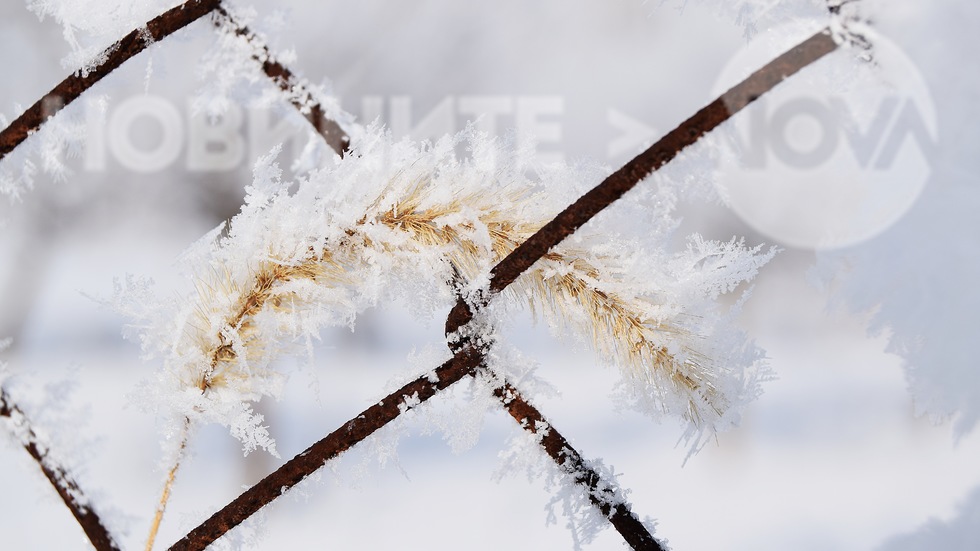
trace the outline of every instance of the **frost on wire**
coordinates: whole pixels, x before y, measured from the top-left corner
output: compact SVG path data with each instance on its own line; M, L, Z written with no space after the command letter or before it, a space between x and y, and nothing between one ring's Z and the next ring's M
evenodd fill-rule
M225 227L220 225L187 251L182 261L195 290L176 304L160 308L145 295L147 288L135 283L121 287L116 305L136 316L145 353L163 358L163 368L149 388L152 399L175 417L225 424L249 451L259 447L274 451L274 443L250 405L263 397L277 397L284 379L271 362L282 351L301 350L327 326L353 326L358 314L379 303L402 299L422 317L445 311L455 302L457 292L473 297L485 289L490 268L565 206L547 191L585 176L564 166L538 170L533 180L525 156L471 130L429 145L395 140L379 129L368 129L354 143L348 156L295 181L284 181L274 151L257 162L242 211ZM734 424L742 407L757 395L765 370L760 354L719 309L716 299L752 277L774 252L745 247L740 241L714 242L692 235L685 250L671 253L655 244L604 237L601 228L588 226L567 243L555 248L504 292L497 314L528 306L559 333L571 332L592 343L602 359L618 366L622 374L622 394L628 404L655 416L669 414L688 421L693 442ZM455 151L467 148L465 158Z

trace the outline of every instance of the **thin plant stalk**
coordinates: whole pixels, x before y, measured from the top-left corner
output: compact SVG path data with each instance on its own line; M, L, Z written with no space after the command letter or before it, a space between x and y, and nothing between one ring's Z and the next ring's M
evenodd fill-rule
M164 486L151 524L145 547L145 551L152 551L165 511L171 495L176 476L183 459L189 437L191 420L186 417L181 431L179 447L175 461L168 471Z

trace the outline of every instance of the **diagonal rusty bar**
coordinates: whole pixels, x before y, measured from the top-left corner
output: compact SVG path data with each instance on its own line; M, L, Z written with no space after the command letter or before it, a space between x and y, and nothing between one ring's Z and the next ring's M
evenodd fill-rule
M475 373L484 361L483 353L470 347L462 349L450 360L434 370L433 374L420 377L390 394L296 456L207 519L170 547L170 551L187 551L203 549L323 466L389 423L407 410L406 402L423 403L442 390ZM633 549L659 551L663 549L621 499L611 489L611 484L588 466L582 457L550 423L542 435L542 447L558 466L586 488L590 500L611 522ZM544 416L525 399L513 385L506 383L495 391L495 395L520 426L536 434L545 422Z
M334 458L356 445L412 407L408 405L422 403L465 377L474 374L483 357L470 348L459 352L451 359L435 369L431 375L422 376L393 392L290 460L278 469L253 486L170 547L170 551L186 551L203 549L227 532Z
M98 514L89 503L89 500L65 467L57 463L51 458L49 446L41 441L25 414L10 398L4 389L0 387L0 417L8 419L13 425L12 430L25 449L38 465L47 479L54 488L77 521L92 544L99 551L118 551L119 547Z
M480 309L554 247L652 173L672 160L679 153L784 80L837 48L828 28L824 29L775 59L702 109L573 203L491 269L489 291L475 307ZM663 550L660 545L640 522L630 509L615 493L599 491L600 475L586 465L583 458L545 418L510 385L496 390L496 395L519 424L533 433L536 426L547 426L548 430L543 434L541 443L546 452L558 465L574 476L576 482L588 488L590 501L605 515L634 550ZM446 319L446 335L452 335L473 318L473 310L461 297Z
M244 39L254 49L250 57L260 64L262 70L281 90L289 95L289 101L310 123L326 142L339 156L343 157L350 143L349 137L336 121L326 117L323 106L317 101L304 82L287 67L277 60L264 41L250 29L239 21L221 5L215 11L214 25L221 31L227 25L227 30Z
M685 148L695 143L704 135L730 118L785 79L838 48L829 29L825 28L773 60L700 110L639 155L627 163L573 203L513 251L492 269L488 294L482 298L484 305L492 296L505 288L550 250L652 173L672 160ZM473 314L469 305L463 300L459 300L447 319L447 332L453 333L472 319Z
M222 5L221 0L188 0L147 22L142 28L135 29L103 51L100 56L105 60L89 71L70 75L41 98L0 132L0 161L46 122L48 118L76 100L86 91L124 63L146 49L149 44L163 39L212 12L218 15L211 21L220 30L227 26L228 30L248 41L254 48L251 58L258 62L264 74L284 92L295 92L289 101L311 124L337 154L342 156L349 144L348 136L338 123L326 117L323 106L318 102L302 80L287 67L277 61L265 43L250 29L234 18Z
M486 365L486 354L492 344L477 347L473 346L470 336L458 337L448 332L450 350L457 352L468 347L473 348L480 357L480 368L487 370L498 384L493 391L494 396L522 429L538 437L538 442L542 449L563 472L571 477L574 483L583 487L590 502L616 529L631 548L637 551L665 551L660 543L632 511L630 505L612 480L604 480L601 474L587 464L583 457L544 415L523 396L518 389ZM460 272L453 266L454 277L451 283L458 298L463 288Z
M475 307L479 310L554 247L652 173L671 161L684 149L727 120L791 75L838 48L828 29L823 29L769 63L703 108L581 197L508 255L492 269L489 291ZM542 437L541 445L557 464L575 477L576 482L588 487L590 500L605 515L634 550L662 550L661 546L631 511L629 507L612 492L598 492L599 474L587 467L582 457L555 428L549 426L540 412L520 396L516 389L509 385L496 390L497 396L519 424L532 432L542 423L550 428ZM473 318L473 310L461 297L446 319L446 335L453 335Z
M609 521L631 548L637 551L664 551L664 548L647 529L631 509L630 505L617 491L611 480L604 480L600 473L589 466L581 455L551 423L509 383L506 383L494 390L494 394L508 412L523 429L540 436L540 445L556 464L578 484L586 489L589 500Z
M213 11L220 5L220 0L189 0L147 22L144 27L134 30L99 54L105 60L89 71L78 72L71 74L0 132L0 161L44 124L48 118L77 99L83 93L127 61L146 49L149 44L163 39Z

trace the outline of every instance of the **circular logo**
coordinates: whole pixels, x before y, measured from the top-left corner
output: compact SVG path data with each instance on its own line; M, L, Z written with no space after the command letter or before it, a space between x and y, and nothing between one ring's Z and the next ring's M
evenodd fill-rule
M739 217L760 233L784 245L809 249L830 249L852 245L875 236L894 224L915 202L928 178L938 139L937 117L928 87L914 64L895 44L879 34L868 35L874 45L873 61L861 64L845 53L832 54L788 79L737 115L725 131L717 181L718 191ZM735 54L716 81L715 91L718 95L749 73L785 51L787 44L775 44L771 36L801 36L784 28L769 32Z

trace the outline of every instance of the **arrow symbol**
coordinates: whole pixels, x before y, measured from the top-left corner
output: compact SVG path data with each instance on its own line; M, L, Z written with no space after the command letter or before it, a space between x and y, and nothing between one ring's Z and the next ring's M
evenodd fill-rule
M613 158L632 153L651 142L657 134L655 129L611 107L607 112L607 122L622 133L621 135L609 143L607 150L607 158Z

